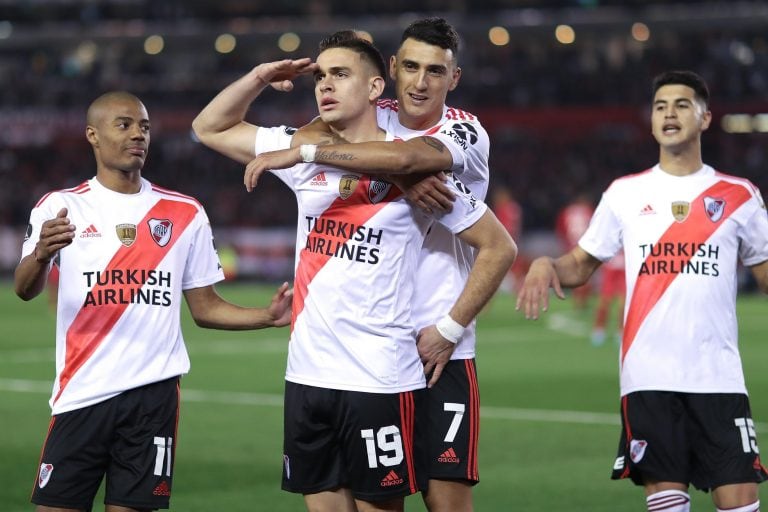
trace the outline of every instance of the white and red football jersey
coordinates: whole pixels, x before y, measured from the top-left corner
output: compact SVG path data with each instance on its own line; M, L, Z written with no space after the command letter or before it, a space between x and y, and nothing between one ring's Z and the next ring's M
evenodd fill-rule
M719 173L707 165L693 174L681 177L665 173L658 165L650 170L618 179L605 191L589 227L579 244L585 251L606 262L623 247L625 256L627 291L624 333L620 356L621 396L639 390L662 390L697 393L746 393L737 339L736 299L738 262L751 266L768 260L768 218L760 193L748 180Z
M224 278L214 246L210 225L204 209L194 198L161 188L142 178L140 193L123 194L107 189L95 177L74 188L49 193L40 200L31 212L29 230L22 249L22 257L32 253L38 240L43 222L54 218L62 208L68 208L67 216L76 228L74 241L58 253L59 275L56 340L56 377L50 402L53 414L79 409L108 399L124 391L186 373L190 365L180 326L180 308L183 290L211 285Z
M286 376L288 381L320 387L366 392L393 393L423 388L425 384L423 369L415 344L417 330L412 316L414 295L417 271L422 243L429 228L437 221L453 233L458 233L474 224L485 212L487 206L449 180L449 185L457 196L453 211L440 216L429 216L410 206L399 189L384 181L321 164L300 164L289 169L272 171L296 193L298 205L297 252L292 327ZM281 147L282 128L260 128L256 148L261 152Z
M406 140L415 137L427 135L438 139L447 147L453 158L452 170L460 180L459 186L464 186L475 197L485 201L489 185L489 170L488 163L490 146L488 134L475 116L459 109L444 106L442 119L433 127L427 130L415 131L402 126L397 115L398 105L396 100L381 100L377 110L378 124L399 139ZM428 233L421 252L414 302L414 316L418 330L433 324L448 313L463 289L475 259L475 250L442 226L436 225ZM467 359L475 357L476 336L475 331L476 322L474 319L466 328L452 355L452 359Z

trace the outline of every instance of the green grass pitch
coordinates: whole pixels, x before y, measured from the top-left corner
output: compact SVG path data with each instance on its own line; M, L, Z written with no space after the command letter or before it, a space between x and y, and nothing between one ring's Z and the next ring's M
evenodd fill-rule
M479 319L478 369L481 397L480 483L475 490L476 511L551 511L627 512L645 510L642 491L626 481L614 482L609 479L619 435L617 366L618 352L615 343L593 348L588 341L592 312L574 310L572 301L555 301L550 312L537 322L524 321L509 296L498 295ZM283 377L288 329L241 332L206 331L193 325L184 306L185 332L193 369L182 381L182 412L177 444L172 510L184 512L303 511L302 497L280 491ZM49 421L48 396L54 373L54 317L43 296L27 304L16 298L9 283L0 283L0 498L2 512L30 511L29 495L37 468L39 452ZM768 345L765 341L768 299L749 295L739 300L742 356L760 441L768 451ZM274 287L238 284L219 287L225 297L243 304L264 305ZM693 510L713 510L708 495L692 490ZM406 499L407 511L425 511L419 496ZM762 502L768 502L765 486L761 487ZM104 510L99 495L94 511Z

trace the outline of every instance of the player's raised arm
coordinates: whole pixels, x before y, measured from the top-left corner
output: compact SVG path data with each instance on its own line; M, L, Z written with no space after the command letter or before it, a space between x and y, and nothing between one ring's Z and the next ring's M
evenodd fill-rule
M310 58L289 59L261 64L224 89L201 111L192 123L193 130L203 144L235 160L245 164L254 157L254 144L258 126L245 121L246 114L251 104L267 86L286 92L293 89L293 80L300 75L312 73L317 67Z

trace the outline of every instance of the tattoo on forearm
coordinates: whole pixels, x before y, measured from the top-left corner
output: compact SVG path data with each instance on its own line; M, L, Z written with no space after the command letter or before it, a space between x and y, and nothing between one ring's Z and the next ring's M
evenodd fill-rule
M438 140L432 137L422 137L424 143L442 153L445 149L445 146Z
M316 160L325 162L340 161L348 161L355 160L355 158L352 154L335 151L330 151L318 149L316 156Z

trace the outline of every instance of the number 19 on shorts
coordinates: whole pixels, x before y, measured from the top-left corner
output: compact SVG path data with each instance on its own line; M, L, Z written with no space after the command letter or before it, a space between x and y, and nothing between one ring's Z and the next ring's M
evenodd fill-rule
M361 430L361 437L365 440L369 468L377 468L379 463L386 467L399 465L403 460L403 451L401 435L398 427L394 425L380 427L374 435L374 429L365 429Z

